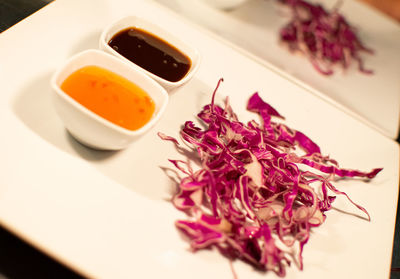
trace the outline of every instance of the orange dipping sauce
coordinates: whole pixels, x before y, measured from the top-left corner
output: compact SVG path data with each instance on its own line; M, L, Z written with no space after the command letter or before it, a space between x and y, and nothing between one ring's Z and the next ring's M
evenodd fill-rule
M103 68L96 66L86 66L69 75L60 87L63 91L79 103L88 109L113 123L129 130L137 130L146 124L151 118L155 110L155 106L154 102L146 92L138 86L123 77Z

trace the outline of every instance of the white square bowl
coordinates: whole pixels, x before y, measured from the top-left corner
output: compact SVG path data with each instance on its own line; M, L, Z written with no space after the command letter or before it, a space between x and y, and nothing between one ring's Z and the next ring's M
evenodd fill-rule
M135 16L128 16L117 21L105 28L101 35L99 45L100 49L112 54L131 64L134 67L139 69L161 84L166 90L171 91L181 86L186 83L192 78L199 67L201 59L199 51L195 48L157 25L146 20ZM156 75L137 65L126 58L115 50L108 44L114 35L123 30L128 28L132 27L146 31L175 47L189 58L191 62L190 68L185 76L178 81L174 82L169 81Z
M72 57L58 70L54 74L51 80L51 85L54 92L54 103L57 113L72 136L80 142L85 145L95 149L106 150L117 150L125 148L133 141L148 131L159 120L166 108L169 97L165 89L152 79L141 71L122 60L116 57L99 50L86 50ZM143 89L153 100L155 104L155 110L152 117L149 122L142 127L136 130L128 130L109 121L98 115L76 101L61 89L61 85L66 78L74 72L81 68L90 65L97 66L108 70L127 79Z

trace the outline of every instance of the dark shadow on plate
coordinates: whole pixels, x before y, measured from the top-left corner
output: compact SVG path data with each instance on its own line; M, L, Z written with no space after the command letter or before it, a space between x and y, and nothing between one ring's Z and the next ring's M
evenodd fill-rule
M168 187L165 191L168 195L168 197L165 197L163 200L169 203L173 206L173 197L178 193L179 189L180 174L175 170L171 168L165 167L160 166L159 168L164 172L166 176L169 180Z
M50 80L53 73L48 73L38 76L27 82L23 90L16 95L13 105L13 110L19 119L32 131L37 135L51 144L67 153L74 155L78 155L85 159L92 161L98 161L107 159L115 154L115 152L109 152L95 151L83 146L75 140L72 137L67 131L55 111L52 101L52 90L50 84Z
M74 138L68 130L65 130L67 135L66 136L68 141L73 148L80 157L86 160L91 161L100 161L105 160L111 157L121 151L107 150L97 150L86 146L81 143Z
M350 212L334 207L332 207L332 210L336 211L340 213L356 217L357 218L367 221L368 221L368 218L360 214Z

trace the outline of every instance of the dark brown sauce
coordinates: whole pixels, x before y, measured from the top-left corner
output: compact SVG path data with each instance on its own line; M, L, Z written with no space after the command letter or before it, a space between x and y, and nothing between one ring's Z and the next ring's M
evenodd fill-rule
M190 59L184 54L176 48L163 40L144 30L133 27L130 27L115 34L108 43L110 46L120 54L134 63L152 73L160 77L169 81L174 82L181 80L187 73L191 65Z

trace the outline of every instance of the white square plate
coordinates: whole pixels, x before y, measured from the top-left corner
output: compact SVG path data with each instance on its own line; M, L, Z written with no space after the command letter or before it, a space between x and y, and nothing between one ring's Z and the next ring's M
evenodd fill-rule
M383 166L383 171L369 183L357 180L337 182L336 186L344 190L357 202L367 208L372 218L371 222L343 212L360 213L342 197L335 202L336 210L329 211L325 224L314 231L304 251L304 270L300 271L294 266L288 269L287 278L388 278L390 267L399 179L399 148L398 144L292 82L237 52L217 39L154 2L137 0L57 0L0 35L0 83L2 87L0 103L1 144L2 148L0 164L0 223L18 235L75 270L93 278L232 278L232 273L227 260L215 251L204 251L194 254L189 251L189 244L183 240L173 224L175 220L184 216L168 202L174 185L161 168L169 167L168 158L181 158L171 144L161 140L155 135L159 131L175 137L185 120L193 120L202 106L210 102L212 92L219 78L226 79L217 96L229 96L233 107L242 121L253 119L255 115L245 112L245 105L250 95L257 91L287 119L286 123L308 135L320 145L322 152L336 158L343 167L367 170ZM118 19L133 14L154 21L196 46L202 54L203 60L198 72L190 82L172 94L164 116L156 126L129 148L121 152L100 152L85 148L70 137L55 112L51 102L50 78L59 65L72 55L89 48L96 48L103 28ZM235 261L233 265L239 278L275 278L274 273L262 274L243 262Z

